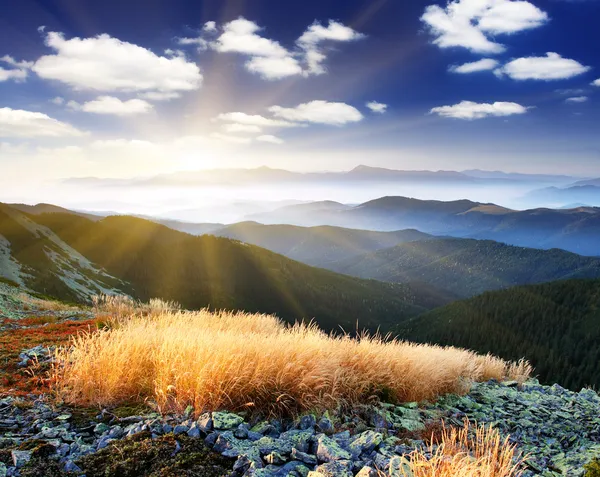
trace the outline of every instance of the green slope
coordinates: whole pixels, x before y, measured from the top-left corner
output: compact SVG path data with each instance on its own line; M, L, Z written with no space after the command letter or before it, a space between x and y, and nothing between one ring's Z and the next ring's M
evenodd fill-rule
M355 330L358 321L360 327L388 329L407 318L449 301L453 298L428 286L391 284L358 279L311 267L258 247L223 238L211 236L191 236L145 220L129 217L109 217L97 222L70 215L46 214L35 218L49 227L70 245L92 261L104 267L112 274L130 283L137 297L144 300L155 297L178 301L186 308L195 309L203 307L237 309L254 312L275 313L282 318L290 321L303 318L315 318L322 328Z
M36 292L69 301L88 301L95 294L123 291L124 283L105 273L66 244L50 230L33 221L31 216L4 204L0 204L0 278L7 279Z
M354 257L331 264L325 267L343 274L392 282L403 282L419 280L437 287L442 287L464 297L476 295L485 291L505 288L517 285L532 284L572 278L600 278L600 258L585 257L558 249L542 250L512 246L488 240L481 240L450 238L443 238L434 240L424 240L400 244L394 247Z
M388 232L382 232L327 226L304 227L289 225L265 225L254 222L242 222L221 229L212 233L218 236L236 239L244 242L253 244L284 255L295 260L308 264L327 268L326 264L369 252L390 247L403 242L426 239L432 236L413 229Z
M401 336L412 340L464 347L514 360L524 357L532 362L541 380L547 383L557 382L564 386L577 390L584 386L600 387L600 280L568 280L544 284L519 287L487 293L467 300L455 302L432 311L405 323L397 330Z

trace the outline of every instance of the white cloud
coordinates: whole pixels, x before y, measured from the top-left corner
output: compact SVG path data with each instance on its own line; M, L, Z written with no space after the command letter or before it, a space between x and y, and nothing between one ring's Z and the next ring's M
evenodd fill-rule
M63 105L65 101L64 98L60 97L56 97L52 99L51 98L50 102L56 105Z
M222 127L223 130L228 133L260 133L262 130L262 128L256 125L235 123L230 124L224 124Z
M120 139L116 139L96 140L91 143L90 147L94 149L103 149L126 148L150 148L155 146L155 144L149 141L143 140L131 140L119 138Z
M231 52L244 54L253 56L272 57L284 57L289 55L289 52L276 41L261 36L257 33L262 30L257 24L241 17L224 25L223 32L217 39L212 46L216 51L223 52Z
M223 121L245 125L252 125L260 127L294 127L299 125L290 122L274 119L264 117L260 115L251 115L241 112L232 112L228 113L222 113L218 115L216 119Z
M565 102L570 103L583 103L587 101L588 101L589 98L586 96L578 96L574 97L570 97L565 100Z
M15 69L6 69L0 66L0 82L11 80L18 82L24 81L28 77L28 72L27 70L31 67L33 63L24 61L19 62L9 55L5 55L0 58L0 61L5 63L13 67Z
M488 34L509 34L541 26L548 21L548 15L544 12L527 1L515 0L456 0L451 2L444 8L437 5L427 6L421 19L435 38L432 42L441 48L462 47L478 53L500 53L505 50L505 46L488 38Z
M278 137L271 135L261 135L256 138L257 141L270 143L275 144L282 144L286 141Z
M25 70L16 69L8 70L0 67L0 82L9 81L7 80L24 81L27 77L27 71Z
M524 57L513 60L494 72L500 76L504 74L515 80L527 80L531 79L548 81L553 80L567 79L587 72L591 68L581 64L575 60L561 57L559 53L549 52L544 57Z
M345 103L337 102L329 102L320 100L316 100L290 108L278 106L269 107L269 111L278 117L288 121L306 122L341 126L353 122L357 122L363 119L362 114L355 108Z
M0 137L55 137L82 136L86 133L69 124L50 117L44 113L21 110L16 110L6 107L0 109Z
M307 70L305 74L313 74L317 75L325 73L325 69L322 64L325 60L326 56L321 47L321 43L325 41L345 42L354 41L365 37L364 35L336 21L330 20L326 28L318 22L314 22L298 39L296 43L305 53L305 60L307 64Z
M138 91L177 92L196 90L200 87L203 79L199 68L195 63L187 61L184 56L165 57L157 55L145 48L103 34L93 38L74 38L67 40L61 33L49 32L46 37L46 45L55 50L55 54L43 56L37 60L32 69L42 78L60 81L69 85L78 90L115 91L131 92Z
M448 71L461 74L466 74L470 73L483 71L492 70L498 65L498 61L493 59L484 58L480 60L473 62L466 63L461 65L455 65L450 67Z
M210 47L219 52L226 53L238 53L249 57L244 66L249 72L257 74L267 80L276 80L288 77L300 75L305 76L323 74L325 70L323 63L327 58L322 43L327 42L346 42L358 39L365 36L340 23L330 20L327 28L316 21L296 40L296 49L293 51L283 46L279 42L261 35L263 29L254 22L241 17L224 25L223 30L216 40L208 43ZM208 41L201 36L197 41L202 42ZM188 39L191 44L195 39Z
M184 46L195 45L198 51L204 51L208 49L208 41L201 37L193 38L183 37L185 38L178 38L177 43Z
M114 115L119 116L127 116L147 113L153 110L153 106L146 101L139 99L134 99L123 101L118 98L109 96L101 96L93 100L85 103L81 105L73 101L68 102L68 108L75 110L79 110L90 113Z
M527 112L528 108L513 102L476 103L471 101L463 101L457 104L432 108L429 114L438 114L439 116L446 117L470 120L491 117L508 116L512 115L523 114Z
M600 78L598 79L597 79L591 83L594 86L599 86L600 88Z
M214 21L207 21L203 26L203 31L211 33L214 32L218 31L217 30L216 22Z
M20 62L14 59L12 56L8 55L4 55L0 60L1 61L6 63L16 68L27 69L31 68L32 67L34 63L33 62L21 61Z
M280 57L260 57L256 56L249 59L245 64L247 70L253 73L256 73L265 79L270 80L275 80L302 74L303 70L299 62L294 58L290 56Z
M372 112L381 114L387 111L388 105L386 104L375 101L371 101L366 103L367 108L369 108Z
M4 142L0 142L0 152L4 154L21 154L27 151L28 147L27 144L17 144L17 145L10 143Z
M169 92L153 91L138 94L138 97L144 99L152 101L166 101L177 98L181 97L181 94L177 92Z
M243 137L227 135L219 133L212 133L210 136L213 138L223 141L235 144L247 144L251 143L252 139L247 137Z

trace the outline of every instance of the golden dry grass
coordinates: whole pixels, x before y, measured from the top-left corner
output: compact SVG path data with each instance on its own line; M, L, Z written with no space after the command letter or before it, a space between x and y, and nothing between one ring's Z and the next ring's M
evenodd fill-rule
M437 446L430 449L433 457L427 457L422 451L416 451L411 454L404 467L400 471L401 477L516 477L520 475L520 469L522 462L522 457L517 455L516 447L509 442L509 438L502 439L498 431L488 426L480 426L472 429L467 419L462 428L444 428L440 438L436 442Z
M103 295L95 295L92 299L93 308L96 314L104 316L108 318L107 325L118 325L121 321L129 319L135 316L155 316L164 313L179 311L180 305L171 301L167 301L156 298L151 299L147 304L136 300L126 295Z
M222 409L237 410L250 408L266 413L282 414L311 409L335 408L339 405L361 403L377 394L398 402L433 399L442 394L466 391L471 381L508 378L524 380L531 371L527 363L512 364L491 356L481 356L465 350L413 344L365 336L356 339L346 336L331 336L320 331L313 325L286 326L273 316L223 312L213 313L205 310L197 312L169 312L117 321L116 327L76 337L71 348L59 350L55 374L56 389L66 401L79 404L108 406L126 402L154 400L163 411L181 410L191 404L197 411Z

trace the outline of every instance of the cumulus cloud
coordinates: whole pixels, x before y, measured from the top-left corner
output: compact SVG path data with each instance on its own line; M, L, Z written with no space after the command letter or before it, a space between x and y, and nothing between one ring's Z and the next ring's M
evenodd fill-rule
M566 79L582 74L588 71L591 68L583 65L576 60L564 58L559 53L549 52L545 56L539 57L524 57L513 60L494 72L499 76L506 75L515 80L542 80L546 81Z
M297 126L296 124L276 119L269 118L259 115L251 115L241 112L230 112L228 113L222 113L217 116L217 120L245 125L251 125L261 127L293 127Z
M159 56L148 49L103 34L92 38L78 38L66 39L62 33L50 32L46 35L45 44L54 50L54 54L43 56L36 61L32 68L41 78L63 82L78 90L89 90L111 92L178 92L191 91L200 88L203 78L198 66L181 55L169 57Z
M23 81L27 78L28 74L28 70L32 65L33 63L25 61L17 61L12 57L8 55L4 55L4 56L0 58L0 61L14 68L8 69L0 67L0 82L12 80L19 82Z
M570 103L583 103L587 101L588 101L589 98L586 96L578 96L574 97L570 97L565 100L565 102Z
M138 94L138 97L144 99L152 101L166 101L177 98L181 97L181 94L177 92L167 91L162 92L158 91L149 91L151 92L142 93Z
M386 112L388 105L386 104L375 101L371 101L366 103L366 107L372 111L372 112L381 114Z
M484 58L480 60L473 62L466 63L461 65L454 65L449 68L449 71L454 73L465 74L483 71L492 70L498 66L498 61L493 59Z
M440 116L467 120L480 119L488 117L494 117L515 115L527 113L528 108L517 103L511 102L477 103L470 101L463 101L457 104L432 108L429 114L436 114Z
M50 100L50 102L58 106L63 105L65 101L66 100L62 97L55 97Z
M120 138L118 139L112 139L96 140L91 143L90 147L94 149L105 149L128 148L150 148L155 146L155 144L149 141L136 139L132 140Z
M252 139L248 137L233 136L220 133L212 133L210 136L215 139L226 142L236 144L248 144L252 142Z
M253 57L246 62L245 66L248 71L258 74L265 79L270 80L275 80L302 74L303 70L299 62L294 58L290 56L284 57Z
M593 86L597 86L600 87L600 78L598 79L597 79L591 83Z
M330 102L319 100L307 102L292 108L281 107L276 105L269 108L269 110L273 115L286 121L315 123L340 126L348 123L357 122L363 119L362 114L354 107L345 103L337 102Z
M434 37L433 43L441 48L460 47L479 53L500 53L506 50L504 46L489 38L490 35L503 34L510 34L541 26L549 20L548 15L534 5L526 1L518 0L456 0L451 2L444 8L437 5L427 6L421 18L429 31Z
M244 65L249 72L256 74L267 80L276 80L299 75L305 76L322 74L326 72L323 64L327 57L326 51L324 47L326 42L346 42L358 39L365 36L340 23L330 20L328 26L324 26L317 22L313 23L295 42L295 48L289 49L277 41L264 36L262 28L254 22L241 17L223 25L221 33L214 41L207 41L205 33L213 33L219 30L214 22L203 28L203 35L196 39L192 38L180 39L180 44L189 44L206 45L215 50L222 53L237 53L248 57Z
M286 141L278 137L271 135L261 135L256 138L257 141L270 143L275 144L282 144Z
M201 37L192 38L186 37L178 38L177 41L178 44L184 46L195 45L198 51L203 51L207 50L209 45L208 41Z
M235 123L230 124L224 124L222 127L223 130L228 133L260 133L262 130L262 128L256 125Z
M354 41L365 37L364 35L336 21L330 20L327 28L318 22L314 22L298 39L296 43L305 53L305 61L307 66L306 75L314 74L319 75L325 73L325 69L322 63L325 61L326 57L322 47L322 43L327 41L342 42Z
M69 124L50 117L44 113L21 110L16 110L6 107L0 109L0 137L74 137L86 135L86 133Z
M146 101L139 99L134 99L123 101L118 98L110 96L101 96L93 100L85 103L81 105L73 101L68 102L68 108L75 110L79 110L90 113L123 116L127 116L147 113L153 110L153 106Z

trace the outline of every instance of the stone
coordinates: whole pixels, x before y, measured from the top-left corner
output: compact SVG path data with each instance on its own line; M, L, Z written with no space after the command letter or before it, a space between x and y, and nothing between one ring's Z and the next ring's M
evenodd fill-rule
M286 463L287 459L285 458L280 454L276 452L272 452L264 457L264 461L268 464L280 465Z
M317 446L316 455L319 461L326 462L351 459L351 454L347 451L343 449L332 439L323 434L320 434L317 440Z
M401 456L395 456L390 459L389 464L389 468L388 475L391 477L410 477L414 474L411 469L410 463L405 457Z
M365 453L369 453L379 446L383 440L383 434L369 430L356 436L350 443L348 447L350 452L356 457L360 456L360 455Z
M361 468L361 469L356 475L355 477L378 477L378 474L376 470L372 467L368 466L365 466Z
M16 468L21 468L31 460L32 455L32 451L12 450L11 455L13 463Z
M103 434L111 429L110 426L104 423L98 423L94 428L94 433L98 435L99 435Z
M0 463L0 477L6 477L7 473L7 468L5 464L1 462Z
M187 433L189 429L188 426L182 424L178 424L180 425L175 426L173 430L173 434L176 435Z
M67 460L64 466L64 470L67 472L82 472L82 469L76 464L71 460Z
M233 429L240 425L244 420L242 417L236 414L224 412L214 412L212 414L213 428L219 430L228 430Z
M305 453L295 448L293 448L291 452L290 456L292 459L300 461L310 465L316 465L318 461L316 456L311 454Z
M322 476L329 477L353 477L352 466L352 462L348 460L338 460L325 463L316 467L315 472Z
M302 430L305 430L310 429L315 427L316 423L316 417L312 414L307 414L309 415L304 415L300 418L298 427Z
M199 438L201 434L200 430L198 427L196 422L193 422L191 426L187 433L188 436L194 438Z
M213 420L210 414L209 413L205 413L201 415L197 421L197 425L202 432L206 433L210 432L213 428Z

